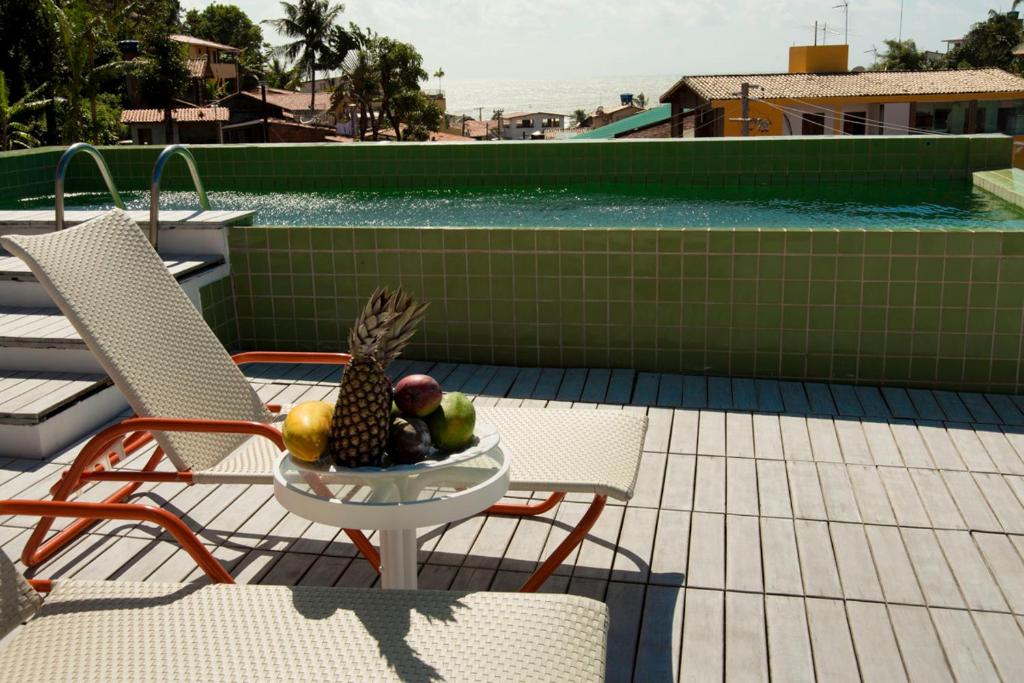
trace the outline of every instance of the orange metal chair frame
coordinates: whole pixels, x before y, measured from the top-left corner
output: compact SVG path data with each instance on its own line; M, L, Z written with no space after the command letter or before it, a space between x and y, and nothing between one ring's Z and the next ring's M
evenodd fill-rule
M258 422L150 417L133 417L111 426L93 436L51 490L53 501L39 501L48 506L27 514L37 514L42 518L33 530L22 552L21 560L28 568L42 563L105 517L124 514L124 508L158 510L137 504L125 504L126 499L144 483L172 482L194 484L192 471L155 471L165 454L158 447L140 470L118 470L114 468L123 458L115 449L120 441L125 458L152 440L152 432L163 431L251 434L269 439L283 452L284 444L280 431L274 426ZM351 357L346 353L244 352L232 356L236 364L255 363L302 363L346 365ZM69 503L68 499L77 490L91 482L127 482L124 486L98 503ZM209 575L210 571L204 564L211 561L225 571L188 528L175 518L192 540L187 545L174 534ZM347 535L378 572L380 567L379 553L360 530L344 529ZM75 521L48 538L48 534L57 517L78 517ZM267 409L279 413L281 406L268 403ZM79 509L90 514L66 514L71 509ZM88 505L89 508L57 507L53 505L75 506ZM166 526L166 517L162 517L157 522Z
M606 504L607 496L595 495L585 514L571 532L531 575L520 589L520 592L536 592L573 550L577 546L583 541L601 514ZM565 497L565 492L554 492L543 502L531 504L495 504L484 513L507 516L532 516L542 514L558 505Z
M167 431L250 434L268 439L284 451L283 437L277 428L264 423L241 421L150 417L133 417L111 426L93 436L51 490L52 501L36 501L40 507L21 513L41 516L22 551L21 560L28 568L41 564L103 519L145 519L166 526L212 579L220 580L227 575L225 570L181 520L160 509L124 501L144 483L172 482L194 484L192 471L155 471L165 455L159 446L140 470L114 470L123 457L114 449L120 441L125 458L152 441L152 432ZM521 592L535 592L585 537L605 507L607 497L597 494L580 522L522 586ZM346 365L350 359L350 354L318 352L243 352L231 356L236 364L259 363L296 363ZM528 516L541 514L555 507L566 495L557 491L543 502L534 504L497 504L486 510L486 514ZM127 483L99 503L70 503L68 497L87 484L104 481ZM380 555L361 530L344 529L345 533L379 574ZM74 522L47 538L57 517L77 517ZM268 411L280 412L279 404L267 404ZM140 516L132 517L126 510L135 511Z

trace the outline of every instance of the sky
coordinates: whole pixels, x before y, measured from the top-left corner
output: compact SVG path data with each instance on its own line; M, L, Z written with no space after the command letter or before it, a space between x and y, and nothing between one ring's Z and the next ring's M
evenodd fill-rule
M343 19L414 44L424 57L424 66L431 73L441 66L449 79L550 80L636 75L668 75L786 71L788 46L813 43L815 20L828 25L827 43L843 42L843 10L833 8L843 0L544 0L537 2L489 2L478 0L349 0ZM989 9L1008 10L1012 0L903 0L903 38L914 38L921 49L944 50L943 39L962 36L973 22L984 19ZM898 37L901 0L849 0L850 67L872 62L872 48L882 48L884 39ZM256 21L281 15L277 0L233 0ZM206 7L214 0L181 0L184 9ZM282 42L268 26L263 29L270 43Z

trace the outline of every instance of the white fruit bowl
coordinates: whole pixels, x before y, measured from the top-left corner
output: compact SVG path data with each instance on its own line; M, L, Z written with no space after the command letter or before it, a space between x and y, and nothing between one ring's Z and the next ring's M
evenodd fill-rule
M311 471L320 474L356 475L361 479L394 477L441 469L469 461L491 451L499 444L500 439L497 429L491 424L477 421L472 442L460 451L448 452L432 449L431 457L418 463L393 465L388 467L372 466L357 467L353 468L337 466L326 455L316 462L303 461L296 458L289 458L296 469Z

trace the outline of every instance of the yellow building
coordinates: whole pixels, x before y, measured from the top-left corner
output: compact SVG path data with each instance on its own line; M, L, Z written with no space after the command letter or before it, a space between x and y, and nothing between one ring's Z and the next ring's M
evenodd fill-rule
M844 45L796 46L790 48L789 72L778 74L683 76L659 100L672 105L672 137L682 137L687 117L693 117L692 134L697 137L741 136L746 123L748 135L902 135L914 133L1024 133L1024 79L996 68L925 71L847 71L848 46ZM749 114L743 122L741 90L746 82L749 89Z

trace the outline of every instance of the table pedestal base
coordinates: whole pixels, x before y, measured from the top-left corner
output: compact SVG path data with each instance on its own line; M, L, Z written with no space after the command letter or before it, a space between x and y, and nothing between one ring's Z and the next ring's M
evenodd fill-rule
M417 589L417 563L418 555L416 529L403 529L401 530L380 530L381 586L385 589Z

